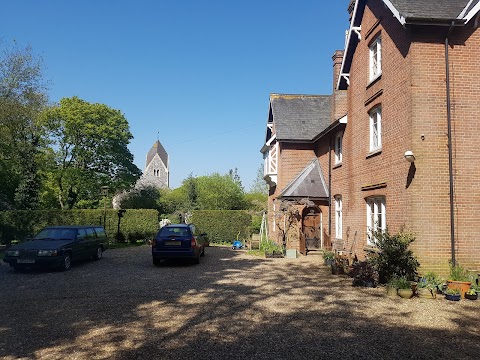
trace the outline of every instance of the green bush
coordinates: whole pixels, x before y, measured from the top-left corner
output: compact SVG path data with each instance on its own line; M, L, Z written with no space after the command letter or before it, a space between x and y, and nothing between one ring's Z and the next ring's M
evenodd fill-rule
M379 250L378 254L372 257L372 263L378 271L380 283L385 283L394 277L406 277L410 282L414 280L417 273L417 269L420 264L408 246L416 239L411 233L403 231L393 235L386 231L377 231L372 234L372 239Z
M4 211L0 212L0 243L4 244L8 244L15 240L23 241L30 237L32 237L45 226L66 225L77 225L81 224L90 225L103 225L104 210L100 209L85 209L83 210L56 210ZM120 226L120 239L125 239L130 242L134 242L138 240L146 240L152 238L159 228L158 221L158 211L150 209L132 209L126 211L121 219ZM113 209L107 209L106 214L106 228L109 239L114 241L117 239L118 219L118 211Z
M244 240L250 236L249 230L251 226L251 216L246 211L240 210L197 210L193 212L191 222L195 225L198 233L207 233L210 242L215 243L231 243L237 239Z

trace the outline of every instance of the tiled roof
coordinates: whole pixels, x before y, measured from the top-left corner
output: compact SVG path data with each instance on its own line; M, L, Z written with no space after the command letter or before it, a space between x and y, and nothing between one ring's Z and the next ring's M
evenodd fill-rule
M443 21L444 20L456 20L470 2L470 0L389 0L402 16L408 21L408 19L423 19L428 21L437 20ZM469 9L471 9L479 0L475 0L470 4Z
M328 190L318 159L314 159L311 163L302 170L297 177L292 180L283 190L279 196L279 198L299 198L322 199L328 198Z
M146 162L146 167L151 162L155 155L156 154L158 154L160 158L166 167L168 167L168 155L159 140L157 140L149 151L147 155Z
M331 110L331 96L327 95L296 95L270 94L270 115L275 127L275 132L277 140L301 140L310 141L319 133L330 124Z

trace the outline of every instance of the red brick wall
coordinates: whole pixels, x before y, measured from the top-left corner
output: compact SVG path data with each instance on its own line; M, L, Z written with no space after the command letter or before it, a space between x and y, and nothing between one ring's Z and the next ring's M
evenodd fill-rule
M332 196L341 194L343 202L343 240L353 241L356 233L356 252L362 258L367 239L365 197L376 195L385 196L387 225L390 232L395 233L404 227L416 232L416 240L413 247L424 269L445 273L450 257L450 226L445 69L445 50L442 35L449 29L429 27L417 28L413 31L402 27L380 0L368 1L362 21L362 38L355 51L350 72L350 85L348 91L348 121L343 140L343 163L332 169ZM453 31L453 46L450 50L450 59L454 153L457 260L469 268L480 268L480 248L476 235L480 229L476 216L480 211L480 195L479 131L474 120L479 118L479 86L480 75L476 61L480 43L480 32L466 29ZM369 154L369 110L380 103L382 107L382 151L374 155ZM379 33L382 38L382 76L373 83L369 83L369 44ZM409 149L417 156L414 166L404 160L403 155ZM323 168L329 156L324 153L319 157ZM387 184L371 190L363 190L367 186L383 183ZM332 212L332 234L335 228L334 216Z

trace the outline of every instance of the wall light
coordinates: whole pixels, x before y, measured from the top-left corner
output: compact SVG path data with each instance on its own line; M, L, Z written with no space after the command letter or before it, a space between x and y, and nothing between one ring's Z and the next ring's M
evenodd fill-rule
M404 153L404 157L408 162L413 163L415 161L415 157L412 151L409 150Z

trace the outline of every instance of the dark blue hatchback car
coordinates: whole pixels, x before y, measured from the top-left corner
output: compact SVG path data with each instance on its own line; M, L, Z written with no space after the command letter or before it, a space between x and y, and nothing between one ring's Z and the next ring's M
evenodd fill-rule
M161 228L155 237L152 243L152 257L154 265L160 265L162 260L171 259L189 258L194 260L197 265L200 261L200 257L205 255L204 237L203 234L197 238L195 231L195 226L192 224L171 224Z

